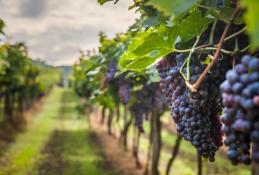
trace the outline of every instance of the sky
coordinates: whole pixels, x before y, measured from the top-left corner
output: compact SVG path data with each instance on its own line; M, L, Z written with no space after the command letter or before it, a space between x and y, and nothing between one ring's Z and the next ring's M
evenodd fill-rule
M131 4L132 0L121 0L115 5L112 3L108 3L102 6L98 5L97 0L0 0L0 18L6 22L5 33L8 34L8 38L9 42L24 41L29 49L29 53L32 58L45 60L49 64L56 65L72 65L78 58L80 49L86 50L89 49L98 48L98 33L101 31L105 32L109 37L113 37L118 32L125 32L130 25L133 24L138 15L133 11L135 10L128 11L128 6Z

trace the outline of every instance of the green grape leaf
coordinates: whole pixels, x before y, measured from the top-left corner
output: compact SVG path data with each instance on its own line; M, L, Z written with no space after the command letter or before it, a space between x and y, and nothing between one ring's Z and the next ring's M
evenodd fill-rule
M204 31L208 25L210 23L214 20L211 18L203 17L201 13L198 9L193 9L187 16L175 24L171 27L166 26L161 24L159 27L155 26L151 28L144 32L139 32L129 45L128 50L122 54L119 64L122 68L138 71L142 71L153 63L158 59L174 51L176 43L183 41L190 40L196 36L200 36Z
M190 12L189 16L184 19L183 20L179 26L181 30L180 31L179 29L181 38L185 41L189 40L196 36L200 36L205 29L207 28L208 24L212 22L214 20L211 18L207 18L202 16L201 12L197 9L194 9L194 10Z
M251 41L252 46L255 50L255 48L259 48L259 22L258 18L259 14L259 1L257 0L242 0L241 3L241 5L247 9L246 13L245 14L245 18L247 25L247 33L249 34Z
M223 0L223 2L222 6L217 6L217 2L214 0L206 0L205 2L204 0L202 5L204 5L208 7L208 13L218 19L223 21L227 23L229 20L231 15L235 9L236 8L233 8L229 0ZM235 24L240 24L244 23L242 17L242 13L239 13L241 14L237 16L234 21Z
M139 45L133 52L135 55L139 56L146 55L149 57L155 57L157 58L165 54L163 53L165 52L172 51L172 48L174 48L174 46L176 39L177 35L177 31L176 27L172 27L160 26L149 35L145 39L143 43L144 44Z
M153 17L147 17L141 20L140 22L140 26L145 29L148 28L152 27L153 26L159 25L160 23L160 22L157 17L151 16Z
M157 9L161 11L165 14L169 16L173 15L177 16L185 12L186 12L197 3L200 1L198 0L151 0L146 4L149 5L150 5Z
M133 40L129 46L128 49L122 56L119 63L121 67L132 70L140 71L144 69L150 65L154 62L159 58L168 54L173 51L176 41L177 43L178 30L176 26L172 27L168 27L164 25L159 26L161 27L156 28L152 28L144 32L139 33Z
M157 58L147 57L142 57L144 58L137 59L137 60L132 62L126 66L127 69L137 71L142 71L143 69L144 68L145 68L151 65L156 59Z

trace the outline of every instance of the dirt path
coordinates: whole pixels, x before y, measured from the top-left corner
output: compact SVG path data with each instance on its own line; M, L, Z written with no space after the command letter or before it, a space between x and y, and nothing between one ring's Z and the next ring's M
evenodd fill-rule
M100 114L96 109L96 112L92 113L91 120L91 124L93 132L95 132L97 136L98 141L102 147L103 151L103 154L108 165L115 169L116 173L120 174L121 175L142 175L143 173L143 169L137 169L135 163L134 157L132 156L131 152L127 151L125 151L120 145L122 144L118 144L118 138L117 140L115 136L112 136L107 133L107 129L105 125L100 125L99 118L100 120Z
M139 175L143 174L142 170L136 169L133 157L130 152L125 152L123 148L119 146L119 145L113 136L108 135L105 127L100 126L97 121L92 121L92 126L90 130L88 127L85 118L78 118L77 114L75 110L75 105L74 101L78 101L70 91L69 93L63 95L61 111L59 118L58 116L59 125L50 138L42 152L44 157L38 166L38 175L100 175ZM91 116L92 120L97 119L97 117ZM98 115L98 113L92 113L92 115Z

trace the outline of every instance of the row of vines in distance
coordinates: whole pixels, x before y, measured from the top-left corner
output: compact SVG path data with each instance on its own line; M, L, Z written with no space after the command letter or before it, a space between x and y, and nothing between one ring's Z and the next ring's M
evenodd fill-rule
M31 108L36 101L49 92L52 88L60 79L60 70L53 68L55 67L47 66L44 62L32 60L28 54L28 50L25 44L21 42L13 44L10 44L7 40L7 36L4 30L5 25L4 21L0 20L0 31L2 40L0 47L0 95L1 113L0 120L1 128L8 128L9 125L15 129L22 129L23 125L25 121L23 117L23 112ZM8 138L11 133L5 135L0 137L6 137Z

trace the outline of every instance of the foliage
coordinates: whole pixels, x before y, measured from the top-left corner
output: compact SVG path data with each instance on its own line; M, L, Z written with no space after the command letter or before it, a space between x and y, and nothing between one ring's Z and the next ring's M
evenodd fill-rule
M258 35L259 27L259 20L258 22L257 18L259 14L258 10L259 8L259 2L255 0L242 0L241 3L247 10L245 14L245 19L248 27L247 31L250 36L252 44L254 49L259 47L259 33Z
M142 20L138 21L139 24L134 33L130 39L130 43L126 52L121 56L120 63L121 67L125 70L130 70L141 71L147 68L154 63L160 58L170 53L179 52L199 52L193 47L194 42L191 42L203 34L210 23L221 20L227 23L230 19L231 15L237 5L229 3L229 1L225 0L222 5L218 4L214 1L207 0L199 1L195 0L186 2L187 1L169 1L152 0L148 1L143 1L134 4L142 14ZM247 29L254 50L259 47L258 40L258 20L255 19L258 11L258 3L253 1L241 1L242 7L246 7L246 11L242 9L235 21L235 23L242 24L247 24ZM241 19L244 15L245 21ZM179 47L183 45L184 43L184 47Z
M56 85L60 80L60 71L53 67L49 66L45 64L41 64L37 61L33 61L28 54L28 49L23 42L11 44L7 42L3 42L0 46L0 100L4 100L3 104L4 110L4 117L6 118L1 118L1 122L9 122L14 123L14 114L17 114L18 112L22 112L32 106L33 102L50 91L54 85ZM0 21L0 28L1 38L5 41L5 35L3 31L4 23L1 19ZM19 121L18 117L15 119Z
M152 87L148 94L141 96L140 92L147 92L147 88L155 82L159 82L158 73L153 66L160 61L164 60L170 56L177 61L172 62L168 62L168 67L163 71L159 72L161 76L172 71L172 76L167 77L162 81L167 82L169 88L175 78L174 72L171 68L177 66L177 75L183 81L179 82L175 81L176 87L180 83L179 91L185 88L194 98L202 94L206 97L208 92L205 93L197 90L202 90L198 85L205 86L203 80L208 80L207 74L212 75L220 75L224 77L224 71L230 68L230 61L238 62L240 57L246 54L254 55L258 54L259 44L258 38L259 22L256 17L259 9L258 3L253 0L224 0L220 1L210 0L135 0L129 8L135 10L141 14L141 17L131 26L126 33L118 34L113 38L108 38L104 33L100 33L100 42L98 54L81 55L78 63L74 65L73 72L73 82L76 92L82 97L86 99L92 104L97 104L111 111L117 109L120 104L127 106L131 111L131 116L142 115L143 111L138 110L138 106L142 106L146 100L154 98L158 85ZM211 80L213 86L217 92L217 112L221 110L221 98L218 86L221 80L215 78ZM170 94L176 97L178 93L167 87L164 94L170 98ZM119 96L130 97L127 102L123 102ZM113 0L97 0L102 5ZM157 106L150 103L152 110L158 110ZM191 74L196 71L197 67L201 67L196 76ZM143 112L149 114L153 111L148 110L148 112ZM217 131L222 130L217 125ZM186 98L192 99L187 94ZM182 99L178 99L179 105ZM121 88L122 83L125 89ZM197 66L192 66L194 62ZM196 107L201 107L200 103ZM211 121L215 126L215 121ZM216 99L210 94L211 98ZM221 72L217 70L221 68ZM214 115L218 117L218 113ZM220 124L220 120L216 121ZM119 1L112 1L116 3Z

